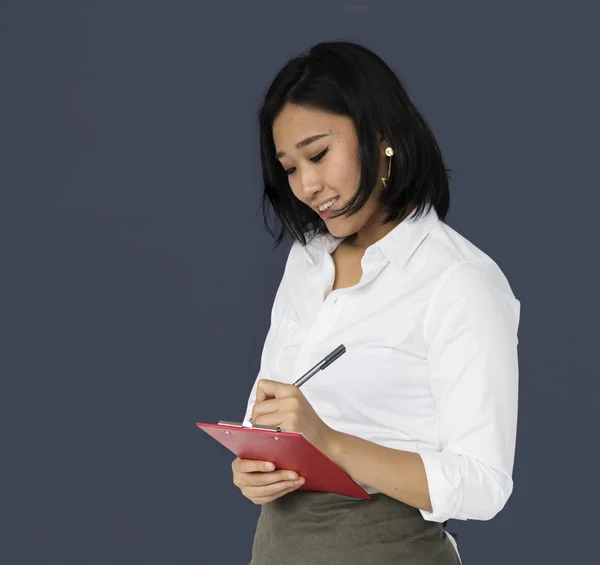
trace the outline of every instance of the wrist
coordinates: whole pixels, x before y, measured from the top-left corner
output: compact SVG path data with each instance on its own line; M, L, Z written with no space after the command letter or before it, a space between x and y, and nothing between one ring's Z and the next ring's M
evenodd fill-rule
M327 427L322 449L322 452L329 457L332 461L337 462L340 450L340 442L342 434L343 433L330 427Z

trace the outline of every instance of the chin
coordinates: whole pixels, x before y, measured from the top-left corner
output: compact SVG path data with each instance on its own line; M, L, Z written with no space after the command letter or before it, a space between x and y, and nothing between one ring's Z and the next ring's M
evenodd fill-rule
M338 238L344 238L355 233L356 230L349 226L338 222L334 221L332 222L326 223L326 227L331 235Z

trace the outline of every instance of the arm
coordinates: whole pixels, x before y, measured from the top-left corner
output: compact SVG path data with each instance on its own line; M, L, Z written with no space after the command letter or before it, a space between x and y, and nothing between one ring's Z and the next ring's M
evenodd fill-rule
M289 304L289 284L290 278L294 278L294 271L297 265L300 248L298 244L294 243L289 251L283 273L274 298L271 310L270 323L262 349L259 370L249 394L246 406L245 414L243 419L243 423L250 424L249 420L251 416L256 396L258 383L260 380L268 377L270 373L269 369L273 355L276 354L276 334L280 326L281 320L281 314L285 304Z
M324 451L326 455L351 476L355 480L373 487L387 495L419 509L432 510L426 473L421 458L419 454L385 447L352 435L331 429L328 441L328 446Z
M369 485L390 496L420 509L424 519L441 522L450 518L483 520L492 518L505 504L512 491L512 470L516 437L518 369L517 356L517 331L521 306L514 297L504 276L492 261L475 261L459 265L450 272L433 301L425 325L425 337L428 344L432 388L438 407L439 450L434 452L411 453L380 446L359 438L332 430L328 435L327 455L356 480Z

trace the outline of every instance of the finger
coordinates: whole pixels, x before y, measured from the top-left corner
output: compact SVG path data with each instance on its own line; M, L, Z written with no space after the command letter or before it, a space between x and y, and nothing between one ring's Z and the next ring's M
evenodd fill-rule
M251 487L259 487L286 481L293 481L299 478L297 473L293 471L275 471L277 472L255 473L257 472L247 473L234 472L234 484L240 488Z
M272 484L259 486L246 486L243 490L245 496L254 499L274 496L286 490L299 488L304 482L304 478L300 478L296 481L280 481Z
M271 399L254 404L251 421L256 425L277 426L285 422L294 424L297 414L302 407L300 398L296 395L282 398ZM280 426L289 431L294 431L290 426ZM287 417L291 415L291 420Z
M258 381L257 388L256 401L263 401L269 398L281 398L297 394L299 388L292 385L266 379L261 379Z
M299 486L294 486L281 491L273 496L267 497L260 497L256 499L251 500L256 504L264 504L278 499L289 493L299 489Z
M284 420L290 420L293 418L286 418L286 413L278 411L278 412L262 415L258 415L255 417L253 417L253 424L256 425L274 427L279 427L283 431L294 431L288 426L284 426Z
M242 473L238 475L237 480L240 486L264 486L281 482L298 480L298 474L293 471L275 471L277 472L257 473Z
M281 409L282 403L281 399L271 398L267 398L269 399L259 401L257 400L254 404L252 414L252 420L254 421L256 417L260 416L265 414L274 413Z
M271 386L272 381L265 379L260 379L257 384L255 403L261 402L268 399L270 397L267 393L267 389L273 388ZM275 396L272 393L270 396L271 397Z
M235 465L234 470L238 471L242 473L263 472L267 472L275 470L275 465L271 462L255 460L243 459L238 458L234 462Z

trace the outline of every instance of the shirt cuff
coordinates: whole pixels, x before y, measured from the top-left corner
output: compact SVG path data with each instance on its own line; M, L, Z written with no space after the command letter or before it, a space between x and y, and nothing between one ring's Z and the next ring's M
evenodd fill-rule
M451 518L463 519L458 517L462 502L462 479L459 462L456 457L449 457L441 452L420 453L425 469L428 485L432 512L420 509L423 518L428 521L443 522Z
M447 451L420 453L425 469L429 491L432 511L419 510L424 519L429 521L444 522L450 519L467 520L490 520L503 508L512 492L513 482L510 476L484 463L476 458Z

